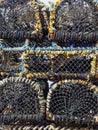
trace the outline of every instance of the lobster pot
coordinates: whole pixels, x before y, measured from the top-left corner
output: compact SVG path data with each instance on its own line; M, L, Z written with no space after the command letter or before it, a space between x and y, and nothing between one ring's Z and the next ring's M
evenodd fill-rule
M97 123L98 119L98 88L92 84L88 82L81 80L63 80L65 81L60 81L56 83L55 82L51 88L50 88L47 99L46 111L47 115L47 119L55 122L56 123L64 123L73 122L81 124L81 123L84 124Z
M32 40L40 39L42 38L44 33L45 32L42 32L47 30L46 27L47 14L47 10L44 4L39 1L35 0L18 0L14 1L8 0L4 0L0 2L0 24L1 22L0 31L0 39L6 39L3 44L7 46L14 47L19 47L24 45L25 38L26 39L34 39ZM44 26L44 30L43 28Z
M6 76L15 76L20 74L21 72L22 74L22 65L23 67L22 58L21 60L22 53L21 49L18 48L18 51L17 48L14 48L14 50L10 50L13 48L3 48L0 53L0 74L1 76L0 77L4 78Z
M13 129L17 130L16 129L20 130L21 129L30 130L28 129L35 130L57 130L55 129L60 130L68 130L66 129L70 130L83 129L88 130L88 127L80 126L70 126L72 125L68 126L65 126L57 125L53 123L52 123L48 125L39 125L35 126L31 125L22 125L24 126L20 125L8 126L4 126L0 127L3 129L1 130L5 130L9 129L9 130ZM93 126L89 127L90 128L93 130L97 129L97 125L96 127L91 127Z
M28 52L23 53L24 63L25 69L27 70L26 77L29 78L33 77L43 79L43 78L47 79L48 78L48 74L51 70L51 59L50 55L46 52L45 53L43 52L44 53L40 52L36 53L38 52L33 52L31 49L30 51L26 51Z
M92 0L93 1L89 0L57 0L52 9L52 7L51 6L50 13L49 30L50 35L50 39L58 42L58 45L63 46L69 46L73 45L74 47L79 46L91 46L95 45L98 39L98 33L97 35L98 29L97 25L98 25L97 15L97 11L98 3Z
M94 78L97 77L97 54L95 52L91 51L84 50L84 51L49 51L40 51L42 52L36 51L34 51L30 50L32 51L27 51L27 52L23 54L24 58L24 65L27 70L27 75L25 76L29 77L30 76L40 78L49 78L54 79L63 78L70 78L79 79L77 78L88 79L94 77Z
M29 79L17 77L9 77L11 78L2 79L4 80L0 81L0 115L0 124L16 124L31 123L38 122L42 121L42 120L44 116L43 116L45 112L45 103L43 93L43 86L41 86L40 82L34 81L32 81Z

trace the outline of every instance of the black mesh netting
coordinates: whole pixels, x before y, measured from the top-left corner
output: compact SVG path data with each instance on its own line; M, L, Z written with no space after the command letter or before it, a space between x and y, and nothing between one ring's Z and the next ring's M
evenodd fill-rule
M22 63L21 56L21 52L17 52L19 51L15 52L5 52L1 57L1 67L2 71L13 73L16 72L20 72L22 68Z
M40 113L39 103L38 94L30 84L22 82L23 81L17 82L13 81L13 82L8 81L10 82L5 83L5 85L2 85L0 88L0 115L10 115L8 114L24 115L36 114Z
M33 55L28 55L28 60L25 62L29 65L29 69L30 71L35 73L37 72L41 73L39 72L45 72L43 73L48 72L51 70L51 60L49 55L47 54L40 54L39 56Z
M27 30L25 31L32 30L30 31L34 30L34 26L35 26L37 22L35 16L35 10L33 6L29 0L24 0L26 1L20 0L4 0L6 1L2 2L0 10L1 10L1 24L2 26L0 27L2 32L4 30L10 30L8 31L13 30L13 31L17 30Z
M97 28L98 23L98 19L97 18L98 14L96 13L98 13L93 4L86 0L63 0L63 1L59 6L56 12L57 12L57 16L55 22L55 26L57 30L66 30L66 32L87 32L98 31L98 26Z
M89 56L74 55L70 56L70 58L67 58L63 55L59 55L59 56L54 58L53 61L54 59L54 67L53 65L54 69L54 72L57 73L61 72L64 73L72 73L75 74L73 73L78 74L80 73L81 74L85 73L83 74L87 73L86 74L90 73L91 66L91 62L93 59Z
M54 114L52 115L57 115L61 116L66 115L66 117L71 117L69 118L76 117L83 118L88 117L92 117L98 113L98 103L97 98L94 94L92 90L91 90L89 86L85 85L84 85L81 83L67 82L69 83L65 82L67 83L62 83L60 86L59 84L57 88L53 90L53 92L51 96L50 105L49 103L50 108L49 109L50 113Z
M94 46L96 43L98 36L97 37L98 27L98 12L95 6L94 7L94 3L89 0L63 0L61 4L58 7L56 11L56 15L55 22L53 26L54 26L56 30L54 34L53 40L60 42L58 44L58 45L63 46L67 46L78 47Z
M88 56L84 56L80 54L81 55L77 54L73 54L68 57L67 56L63 54L59 54L58 56L51 57L51 55L46 53L42 54L41 52L37 57L36 54L32 54L28 55L25 61L26 65L27 63L29 67L26 68L30 71L28 72L35 73L48 73L50 77L50 72L52 75L53 76L59 76L64 77L62 76L66 77L68 77L66 76L75 78L80 77L86 78L87 74L88 75L92 76L91 70L92 70L94 66L92 66L92 62L93 60L92 56L86 55Z
M46 22L44 20L43 12L41 10L45 7L43 3L39 1L36 0L35 3L38 8L36 9L33 4L32 1L28 0L6 0L2 2L1 1L0 6L0 38L5 39L3 43L6 47L10 46L11 47L19 47L23 46L26 38L33 39L37 40L40 36L39 32L40 30L42 34L43 33L41 27L33 34L35 35L31 34L31 33L36 30L36 25L44 27L43 31L44 30L46 30ZM37 17L36 15L37 13ZM32 42L31 43L32 45Z

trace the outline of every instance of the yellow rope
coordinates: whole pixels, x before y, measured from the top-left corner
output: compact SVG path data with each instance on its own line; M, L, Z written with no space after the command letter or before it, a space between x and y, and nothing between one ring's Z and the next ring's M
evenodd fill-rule
M37 22L36 26L35 27L35 31L34 31L31 33L32 35L37 33L38 31L41 38L43 36L42 31L42 26L40 16L40 12L38 4L35 0L31 0L32 5L33 5L36 10L35 15Z

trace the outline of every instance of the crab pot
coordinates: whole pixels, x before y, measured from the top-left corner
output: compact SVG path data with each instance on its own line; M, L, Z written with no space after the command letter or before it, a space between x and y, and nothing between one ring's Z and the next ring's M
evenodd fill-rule
M50 35L50 39L53 41L57 41L58 45L63 46L71 46L71 45L75 47L80 46L92 46L96 44L98 40L98 31L97 24L98 26L97 13L97 9L98 3L90 0L70 0L57 0L52 9L52 7L51 6L50 13L49 30Z
M23 62L21 57L23 52L21 49L21 48L16 49L18 48L2 48L2 50L0 52L0 72L1 76L0 77L4 78L6 75L6 77L11 76L16 76L20 74L21 72L22 74L22 70Z
M13 129L18 130L22 129L25 130L23 129L27 130L31 129L32 130L68 130L66 129L71 130L75 130L79 129L84 130L88 130L89 128L93 130L96 130L97 128L98 127L94 127L90 126L92 127L80 126L75 126L69 125L71 126L65 126L57 125L53 123L48 124L47 126L43 125L39 125L35 126L31 125L22 125L24 126L20 125L8 126L2 126L1 129L4 130L9 130Z
M79 79L77 78L86 79L91 79L92 77L97 78L98 73L97 70L97 51L83 50L85 51L80 50L76 51L55 51L55 54L54 51L34 51L30 50L32 51L28 51L24 53L23 52L24 61L24 65L27 70L26 76L29 77L43 78L50 79L62 79L67 78Z
M4 39L4 43L3 44L7 46L14 47L19 47L24 45L25 39L32 39L36 41L37 39L41 39L43 36L43 35L47 33L47 29L46 25L48 18L47 10L48 12L48 10L42 2L33 0L32 1L28 0L20 0L12 1L8 0L4 0L0 2L0 8L1 12L0 13L0 24L1 22L0 31L0 39Z
M62 123L66 124L67 123L71 123L73 122L79 124L90 124L97 123L97 120L95 120L95 116L98 116L98 88L92 84L88 82L81 80L77 79L79 80L66 80L60 81L56 83L50 88L47 99L46 111L47 115L47 119L56 123Z
M17 77L9 77L11 78L2 79L4 80L0 81L0 115L0 124L20 124L26 123L28 124L32 122L32 123L37 122L42 122L43 117L44 119L45 108L45 104L43 92L43 89L40 83L40 82L30 80L30 79L23 78Z

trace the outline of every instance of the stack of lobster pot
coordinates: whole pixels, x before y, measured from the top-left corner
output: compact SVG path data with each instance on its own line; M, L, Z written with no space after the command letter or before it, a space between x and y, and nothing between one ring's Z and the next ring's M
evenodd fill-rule
M86 130L90 129L97 130L98 128L98 4L97 0L58 0L54 3L50 2L49 8L45 4L38 0L1 0L0 3L0 130L68 130Z

